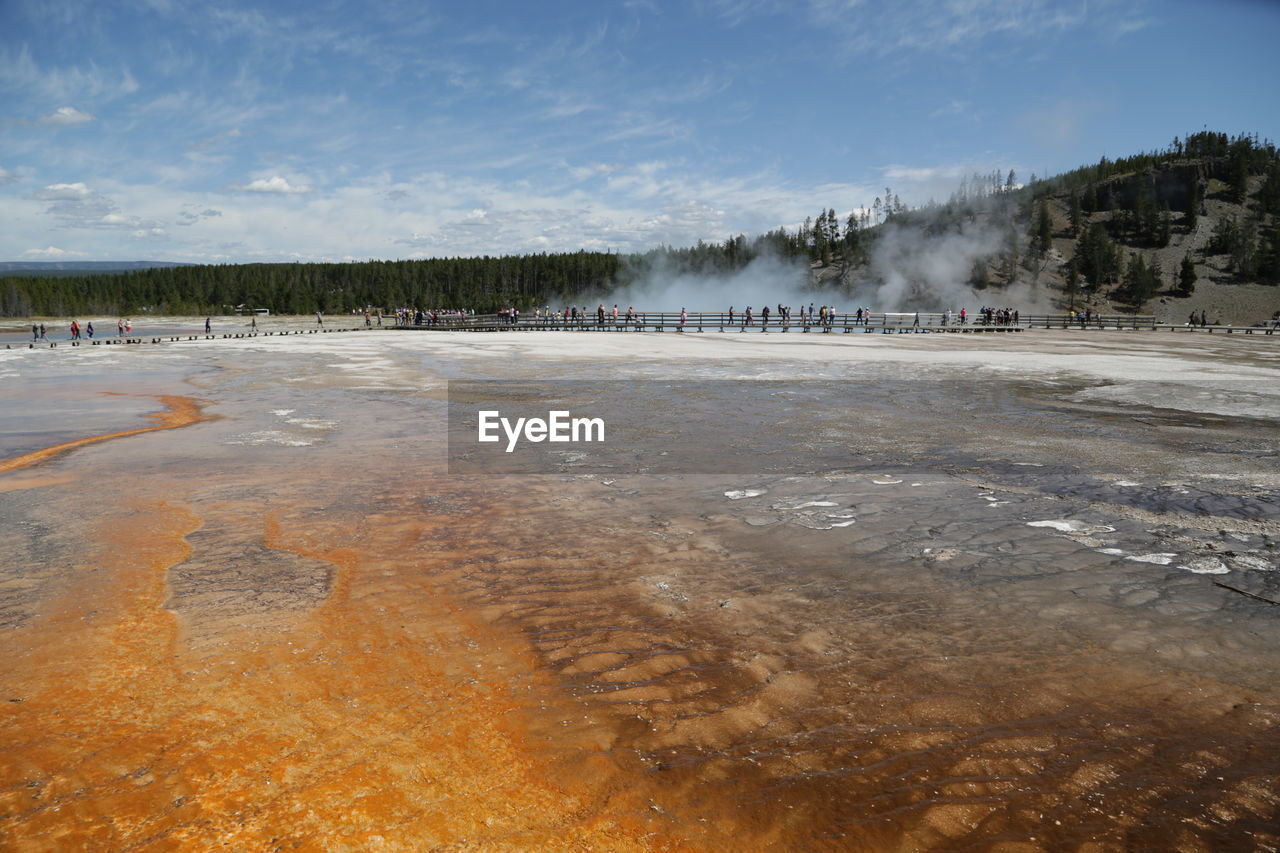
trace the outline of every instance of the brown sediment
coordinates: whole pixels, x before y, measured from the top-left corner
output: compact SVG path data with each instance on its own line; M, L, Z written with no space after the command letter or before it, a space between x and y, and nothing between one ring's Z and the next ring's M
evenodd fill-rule
M878 577L874 564L892 559L867 553L841 573L815 572L801 556L804 541L793 536L772 556L749 538L720 536L702 519L617 509L558 484L504 522L500 547L476 548L450 572L451 584L488 619L520 630L540 656L614 733L613 752L633 755L637 778L662 776L667 795L656 802L679 809L684 817L729 827L743 849L887 850L1014 849L1222 849L1279 843L1276 753L1280 708L1270 686L1257 690L1109 651L1041 619L1028 620L961 585L939 585L917 566L899 564L900 578ZM899 511L889 524L862 534L885 543L906 520ZM805 556L821 560L820 545ZM546 511L560 501L564 514Z
M932 474L920 489L802 479L741 510L693 482L445 479L414 470L416 456L363 435L352 443L202 467L203 476L165 475L163 464L130 482L131 501L86 509L88 547L60 571L61 596L7 636L0 660L0 715L0 846L20 850L300 849L305 850L1180 850L1275 848L1280 807L1280 701L1263 665L1257 687L1221 676L1224 663L1191 671L1153 653L1222 654L1274 665L1274 644L1243 642L1242 633L1269 626L1186 591L1199 576L1162 577L1025 525L1064 501L982 480L1023 503L998 513L972 498L974 483ZM838 530L796 527L806 517L784 507L840 490L858 524ZM1235 634L1197 623L1203 612L1241 621ZM1154 604L1118 612L1135 591ZM202 447L217 462L242 451ZM757 531L744 516L777 524Z
M432 584L433 566L406 559L405 549L444 532L420 521L380 519L371 548L356 550L321 523L307 526L285 508L288 524L257 514L263 546L334 567L330 595L315 609L236 624L243 601L202 602L200 608L225 612L193 645L186 618L166 610L168 570L198 557L187 542L212 522L178 505L154 503L118 508L89 539L101 544L77 572L79 587L48 606L44 617L13 635L19 642L5 653L22 675L5 679L10 701L0 706L0 833L5 849L474 850L606 849L627 851L707 849L693 833L664 828L662 813L612 758L576 702L569 702L517 635L479 619Z
M202 505L200 517L177 503L138 502L108 509L90 540L101 543L75 571L79 588L51 605L44 620L15 632L6 687L23 702L0 704L0 835L10 849L473 850L884 850L1227 849L1251 832L1262 850L1275 839L1274 705L1210 680L1141 671L1053 636L1026 637L975 602L942 602L919 576L912 592L868 588L823 601L823 582L797 568L774 576L751 542L729 540L692 517L668 516L651 536L652 517L597 504L562 484L517 500L490 488L422 479L415 484L433 500L384 494L345 508L308 498L305 485L279 489L269 505L242 496ZM221 592L167 613L178 569L220 571L250 542L305 564L328 565L327 595L296 609L276 601L261 620L249 575L220 577ZM245 562L270 561L261 552L245 550Z
M147 415L153 421L152 425L72 440L0 461L0 474L29 467L80 447L114 439L161 430L175 429L204 421L213 420L213 416L204 415L202 403L190 397L179 395L155 395L167 408L163 411Z
M19 478L8 478L0 483L0 493L53 486L66 484L74 481L74 476L68 474L52 476L35 476Z

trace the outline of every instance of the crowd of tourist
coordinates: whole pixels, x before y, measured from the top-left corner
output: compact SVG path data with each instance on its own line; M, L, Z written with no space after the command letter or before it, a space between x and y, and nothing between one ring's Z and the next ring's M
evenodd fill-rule
M733 304L723 313L701 312L695 314L699 323L743 328L752 327L767 328L772 324L786 328L794 323L806 328L813 326L822 327L883 324L893 315L877 314L867 307L858 307L852 312L841 313L832 305L802 304L794 307L779 303L775 306L766 305L759 308L749 305L740 310ZM629 306L624 310L617 304L599 303L593 311L584 305L567 305L557 310L547 305L537 306L525 312L514 306L501 309L496 314L500 325L580 326L609 325L626 327L650 325L649 315ZM964 307L957 313L949 309L940 313L926 315L925 325L965 325L970 323L999 326L1018 325L1021 319L1017 309L982 306L973 316ZM396 325L428 326L455 323L477 315L474 310L429 310L402 308L395 311ZM679 325L688 323L689 312L681 307ZM922 325L918 311L914 316L914 326ZM366 311L366 325L370 321Z

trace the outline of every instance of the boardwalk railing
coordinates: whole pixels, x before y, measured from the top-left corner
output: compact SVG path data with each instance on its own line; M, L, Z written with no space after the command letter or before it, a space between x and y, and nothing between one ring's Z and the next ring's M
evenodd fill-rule
M602 318L596 315L565 318L562 314L540 315L525 312L515 317L504 314L467 315L442 315L434 320L425 315L420 322L397 322L399 328L482 331L523 330L546 330L688 332L794 332L969 333L1017 331L1027 328L1153 329L1156 325L1154 315L1096 315L1086 320L1068 315L1020 315L1016 321L987 320L980 316L967 316L963 323L955 313L949 319L945 313L870 313L860 318L856 313L837 313L826 319L752 315L749 321L741 312L638 312L629 317L622 314L615 318L610 311Z

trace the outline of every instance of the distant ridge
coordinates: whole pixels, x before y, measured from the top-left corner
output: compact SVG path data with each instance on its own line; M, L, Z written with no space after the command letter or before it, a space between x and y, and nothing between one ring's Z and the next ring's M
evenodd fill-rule
M40 262L18 261L16 262L0 262L0 276L42 277L55 278L91 275L114 275L147 270L194 266L193 264L162 261L58 261Z
M193 264L163 261L138 260L138 261L23 261L0 262L0 273L25 273L33 275L55 275L69 273L103 273L124 272L147 269L192 266Z

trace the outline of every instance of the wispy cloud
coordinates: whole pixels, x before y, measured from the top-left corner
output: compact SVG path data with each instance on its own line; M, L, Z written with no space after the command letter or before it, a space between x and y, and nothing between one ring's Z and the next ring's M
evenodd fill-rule
M45 212L66 223L80 223L99 219L115 210L115 205L107 198L92 190L83 182L50 184L31 194L33 199L49 203Z
M41 118L40 122L44 124L63 126L76 126L86 124L95 120L94 116L70 106L64 106L58 108L51 113Z
M312 193L312 187L302 184L291 184L285 177L274 175L268 178L261 178L253 180L245 185L232 187L232 189L244 192L286 195Z
M1048 0L900 0L888 3L859 0L802 0L798 3L781 0L699 0L701 11L733 28L769 20L789 19L800 15L811 28L838 35L849 55L880 58L902 51L936 52L976 48L995 36L1016 42L1031 42L1080 28L1092 28L1100 39L1113 40L1150 26L1150 20L1137 13L1135 3L1142 6L1145 0L1078 0L1074 4Z
M71 66L41 67L34 58L28 45L24 44L15 52L12 47L0 45L0 89L11 89L46 102L63 103L70 101L106 101L133 94L140 86L128 67L103 68L91 60L87 67Z
M951 164L939 166L911 167L900 165L891 165L883 168L883 175L887 181L932 182L940 180L958 180L972 171L971 167Z
M51 245L41 249L27 249L21 253L23 257L36 258L54 260L64 258L85 256L84 252L72 250L65 250Z
M134 236L154 236L164 233L163 226L158 222L131 215L122 214L116 204L110 199L81 182L51 184L30 195L32 199L46 203L45 213L53 217L60 227L69 228L108 230L132 232Z
M198 212L187 210L180 211L178 220L175 224L179 226L191 226L205 220L223 216L221 210L211 208L207 208Z
M972 105L968 100L953 99L933 110L929 115L930 118L942 118L952 116L964 115L972 111Z

